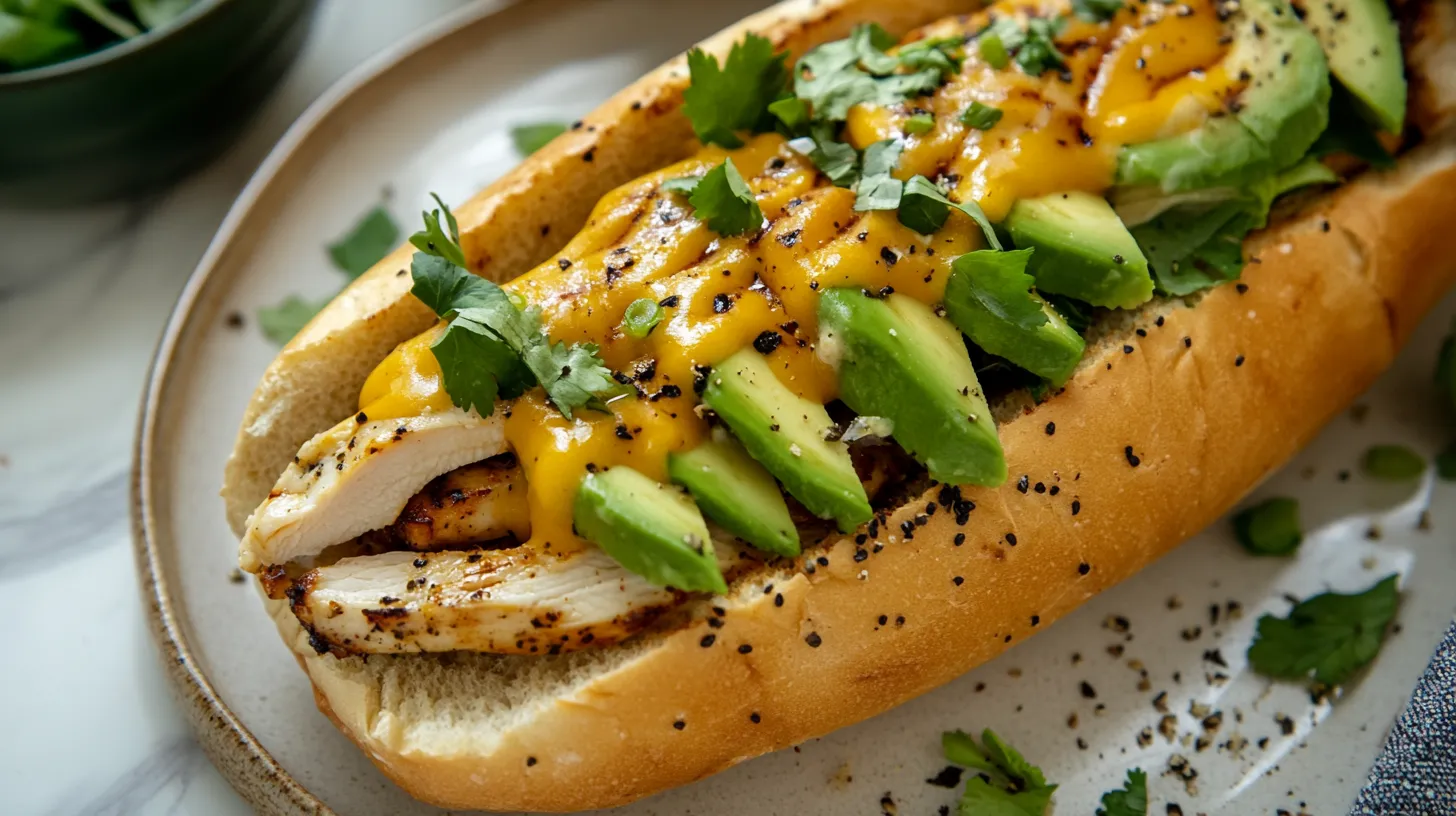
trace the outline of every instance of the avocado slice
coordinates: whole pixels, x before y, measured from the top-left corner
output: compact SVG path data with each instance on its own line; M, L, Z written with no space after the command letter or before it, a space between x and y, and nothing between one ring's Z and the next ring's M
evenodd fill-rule
M1133 237L1104 198L1087 192L1076 191L1017 201L1004 222L1018 248L1035 248L1027 268L1036 280L1037 290L1068 296L1094 305L1115 308L1133 308L1152 299L1153 285L1146 259Z
M715 429L710 440L688 452L671 454L668 459L668 471L671 481L686 488L709 518L734 535L761 550L782 556L794 556L800 554L800 540L786 503L773 477L747 453L741 445L722 429Z
M1031 288L1032 279L1016 267L1027 265L1027 256L1037 254L1033 249L1006 252L980 251L957 259L945 291L945 307L949 318L971 341L986 352L1003 358L1059 386L1067 381L1080 361L1086 342L1056 310ZM1017 320L1004 306L987 297L988 285L975 279L982 273L994 277L1010 275L1023 283L1008 282L1015 291L1004 293L1028 301L1022 304L1034 317L1038 309L1046 319L1033 327ZM988 284L993 288L1002 284L993 280Z
M622 566L656 584L687 591L727 593L727 585L721 573L707 527L693 500L679 489L661 484L628 466L619 466L586 475L578 488L574 501L573 519L577 534L599 546Z
M893 421L895 441L908 453L926 466L932 478L951 484L1000 485L1008 473L994 422L960 334L927 306L907 296L894 294L880 300L858 289L831 289L821 294L818 308L821 344L836 351L841 399L860 415L885 416Z
M843 443L825 439L834 425L822 405L796 395L778 380L761 354L747 347L712 368L702 399L723 420L753 458L763 465L797 501L818 517L833 519L842 531L849 532L873 517L872 508Z
M1247 78L1237 113L1212 116L1199 127L1179 136L1125 147L1119 152L1117 178L1119 185L1157 184L1167 193L1222 186L1240 187L1292 165L1302 157L1327 125L1330 91L1329 70L1318 41L1299 21L1286 0L1243 0L1227 20L1234 42L1222 65L1230 75Z
M1393 134L1401 133L1404 126L1407 90L1399 32L1385 0L1306 0L1299 6L1304 13L1304 22L1324 50L1330 70L1359 101L1367 118L1381 129Z

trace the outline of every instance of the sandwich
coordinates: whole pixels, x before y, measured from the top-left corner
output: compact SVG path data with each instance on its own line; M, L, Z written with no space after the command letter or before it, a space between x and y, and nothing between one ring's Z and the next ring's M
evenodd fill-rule
M467 203L426 211L422 230L342 292L276 357L247 407L222 490L244 570L256 576L268 611L312 683L319 708L391 778L418 798L447 808L564 811L619 805L880 713L1011 648L1216 520L1382 372L1456 274L1455 6L1440 2L1233 0L1004 0L988 6L952 0L791 0L742 21L630 86Z

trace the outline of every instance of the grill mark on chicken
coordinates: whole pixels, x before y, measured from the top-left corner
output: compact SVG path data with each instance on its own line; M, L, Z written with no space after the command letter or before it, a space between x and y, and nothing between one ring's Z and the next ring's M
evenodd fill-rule
M389 531L405 546L415 551L430 551L514 536L513 541L524 540L528 529L526 504L527 494L525 479L513 455L506 454L452 471L431 481L422 492L411 498Z

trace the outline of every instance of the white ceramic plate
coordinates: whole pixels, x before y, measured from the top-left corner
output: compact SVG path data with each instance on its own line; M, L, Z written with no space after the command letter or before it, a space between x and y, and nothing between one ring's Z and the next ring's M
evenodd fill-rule
M1091 813L1099 796L1134 766L1149 771L1154 814L1176 801L1186 813L1345 813L1381 742L1452 615L1456 517L1451 488L1428 480L1405 489L1381 488L1358 475L1358 456L1373 442L1399 442L1432 454L1451 434L1429 381L1436 348L1456 306L1449 298L1416 336L1391 373L1258 493L1298 496L1309 535L1297 559L1254 559L1240 552L1223 522L1031 641L939 690L872 720L624 809L626 814L931 814L955 801L957 793L926 782L945 766L937 747L942 729L993 727L1060 783L1056 813ZM573 119L658 63L761 4L753 0L681 3L670 0L550 0L507 9L471 8L346 80L295 125L242 195L173 314L150 385L138 455L138 555L158 637L177 687L210 755L250 802L269 813L402 814L428 812L387 781L315 709L308 685L248 586L230 582L236 546L215 493L247 395L276 350L258 333L251 315L291 293L325 297L341 285L322 248L387 191L396 220L409 230L432 189L449 201L461 201L516 162L507 135L512 123ZM1297 686L1269 683L1245 671L1243 656L1258 614L1288 610L1283 595L1364 588L1394 570L1406 577L1400 625L1373 668L1332 706L1316 704ZM1202 707L1222 713L1222 724L1202 751L1197 741ZM1195 785L1163 774L1174 754L1186 757L1198 773ZM1158 692L1177 721L1172 743L1159 734ZM1127 619L1126 634L1106 626L1109 615ZM226 320L235 312L249 317L242 329ZM1243 616L1230 619L1228 602L1240 604Z

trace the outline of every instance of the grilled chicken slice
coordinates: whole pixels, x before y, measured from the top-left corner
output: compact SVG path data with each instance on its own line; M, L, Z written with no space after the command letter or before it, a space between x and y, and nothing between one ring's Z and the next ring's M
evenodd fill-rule
M556 555L529 546L508 549L418 553L401 551L347 559L304 573L287 593L294 612L309 631L315 650L348 653L402 653L464 650L502 654L554 654L590 645L608 645L633 635L683 598L683 594L654 585L622 568L597 547Z
M529 538L530 522L528 513L526 481L513 456L504 455L457 469L430 482L423 491L411 498L390 530L395 537L411 550L428 551L488 541L512 535L519 543Z
M255 573L265 565L285 563L319 554L326 548L392 524L411 498L437 476L507 451L499 416L485 418L456 409L447 412L395 420L371 420L362 413L309 440L280 478L271 493L250 518L240 549L240 566Z

